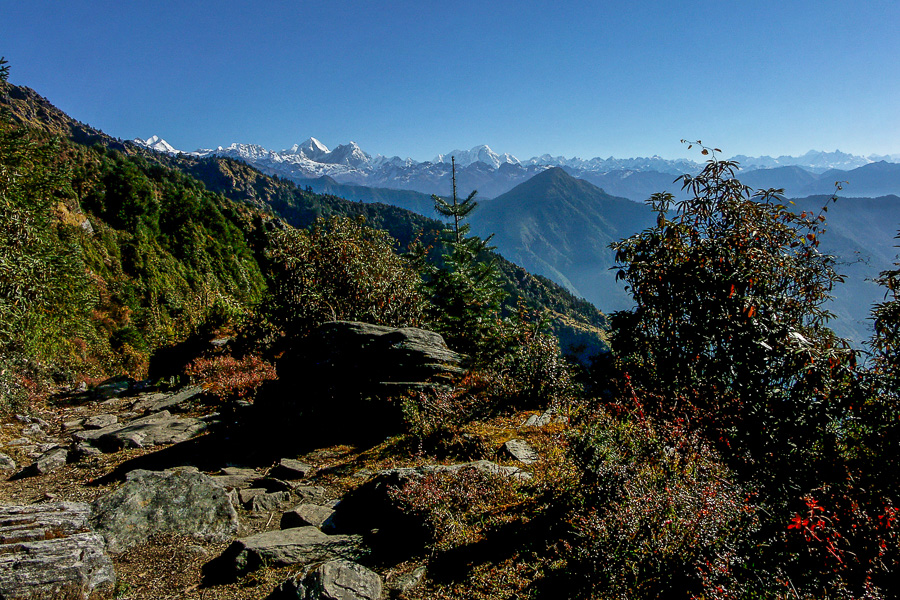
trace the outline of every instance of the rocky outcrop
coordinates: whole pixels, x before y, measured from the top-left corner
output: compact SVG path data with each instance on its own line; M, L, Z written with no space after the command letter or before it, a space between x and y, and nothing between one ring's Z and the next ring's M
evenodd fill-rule
M238 517L225 490L204 474L187 469L175 469L161 472L133 471L121 487L94 502L92 522L106 540L110 552L119 553L145 541L151 534L160 533L190 535L207 540L223 541L232 538L238 531Z
M379 575L363 566L347 560L333 560L302 571L286 581L270 596L271 600L279 598L310 600L381 600L383 585Z
M282 422L287 419L310 422L311 418L324 421L341 420L339 427L351 435L356 433L378 435L401 422L400 406L383 401L415 389L428 389L446 382L463 371L463 356L450 350L439 334L418 328L395 328L350 321L334 321L323 324L285 353L278 364L279 392L260 402L258 407L269 416L276 415ZM352 422L348 422L347 415L354 415Z
M50 598L94 600L111 596L115 582L113 566L106 550L103 537L91 529L89 522L90 506L83 503L54 503L25 506L0 507L0 598L15 600L46 599Z
M363 393L391 393L400 388L425 386L434 381L448 378L463 371L461 365L463 356L450 350L439 334L418 328L394 328L357 322L336 321L324 323L293 349L287 352L278 366L280 380L296 381L298 374L315 373L317 379L332 387L348 389L354 388Z

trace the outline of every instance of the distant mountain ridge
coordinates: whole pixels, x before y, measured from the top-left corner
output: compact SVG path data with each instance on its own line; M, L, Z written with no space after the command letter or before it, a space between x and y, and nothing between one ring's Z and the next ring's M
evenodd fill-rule
M628 309L632 306L632 300L621 283L616 282L613 266L615 256L610 244L650 226L656 216L647 205L612 196L590 183L573 177L559 166L544 171L499 197L482 202L472 218L473 231L484 237L494 232L493 240L501 254L530 271L547 277L608 311Z
M587 181L575 179L564 168L551 168L499 197L482 202L472 218L473 230L480 235L496 234L492 241L502 254L533 273L544 275L608 312L629 309L633 302L622 283L615 280L615 253L608 245L653 225L657 216L647 205L612 196ZM872 281L879 272L890 268L898 249L894 237L900 227L900 197L894 195L871 198L842 197L832 204L827 194L794 200L793 210L817 214L827 205L827 231L821 238L821 250L837 258L836 270L847 279L835 288L833 301L827 306L839 317L830 324L838 334L858 343L868 338L871 330L870 311L872 304L883 298L884 291Z
M369 154L353 141L331 150L316 138L311 138L282 151L269 150L258 145L234 143L226 147L196 150L185 154L202 157L215 155L243 160L268 174L287 178L296 182L327 177L339 184L415 191L426 194L447 194L450 187L450 157L456 157L458 184L465 189L477 189L482 197L499 196L544 170L560 166L574 177L589 181L611 194L641 202L657 191L669 191L679 196L680 186L673 181L684 173L694 174L700 170L702 164L686 159L667 159L657 156L620 159L615 157L586 159L544 155L522 161L509 153L499 154L486 145L476 146L470 150L458 150L438 155L431 161L420 162L412 159ZM761 187L785 188L788 195L800 196L831 192L834 182L831 172L836 169L844 173L882 161L892 164L900 163L900 155L864 157L840 152L811 151L801 156L758 157L736 156L743 169L742 177L758 170L765 170L754 178L762 183ZM891 175L878 181L870 180L865 188L851 188L854 195L871 195L900 194L900 176ZM146 140L134 139L135 144L168 153L180 153L156 135ZM795 187L796 177L780 178L792 168L799 168L813 177ZM851 176L841 177L840 172L836 178L853 182Z

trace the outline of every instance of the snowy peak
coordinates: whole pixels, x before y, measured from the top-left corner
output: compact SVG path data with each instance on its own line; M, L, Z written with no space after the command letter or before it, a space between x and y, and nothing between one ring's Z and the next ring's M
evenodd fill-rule
M177 154L182 152L176 149L157 135L154 135L145 140L140 138L136 138L132 141L137 145L160 152L171 154Z
M321 157L319 161L327 164L344 165L354 167L361 167L369 164L370 158L355 142L352 141L348 144L339 146L325 156Z
M871 157L869 158L846 153L840 151L828 152L811 150L799 157L782 155L775 158L769 156L751 157L741 155L735 156L732 160L738 161L743 169L773 168L787 166L798 166L813 172L820 173L833 168L844 170L848 170L863 166L873 161Z
M302 156L311 160L317 160L330 153L327 147L314 137L310 137L305 141L300 144L295 144L288 150L284 151L284 154L290 154Z
M441 154L436 157L433 162L438 164L451 162L451 158L455 158L458 165L465 167L477 162L481 162L496 169L502 164L521 164L517 158L507 153L500 155L496 153L487 145L474 146L470 151L456 150L446 154Z

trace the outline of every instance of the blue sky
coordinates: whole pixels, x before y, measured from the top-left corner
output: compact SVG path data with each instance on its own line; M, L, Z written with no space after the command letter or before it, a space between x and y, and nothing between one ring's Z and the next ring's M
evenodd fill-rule
M73 116L120 138L158 134L183 151L241 141L280 150L313 135L330 147L353 140L369 152L430 160L436 154L483 143L523 159L542 153L572 157L697 156L678 142L684 137L702 140L732 154L801 154L810 149L883 154L900 152L900 3L893 1L597 2L339 1L90 1L0 0L0 53L12 64L11 82L32 87Z

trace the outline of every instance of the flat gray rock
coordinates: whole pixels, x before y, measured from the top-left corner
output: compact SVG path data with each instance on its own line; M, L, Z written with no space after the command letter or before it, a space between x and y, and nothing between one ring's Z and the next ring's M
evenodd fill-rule
M238 530L238 518L224 488L217 485L205 474L186 469L174 469L162 472L140 471L134 473L116 490L94 502L92 522L97 531L104 535L110 553L119 553L145 541L151 534L166 533L189 535L206 540L223 541L232 538Z
M235 541L225 553L232 559L233 567L237 573L243 573L258 569L264 565L275 567L297 564L305 564L317 561L324 561L336 558L356 559L361 553L361 537L352 535L327 535L314 527L301 527L282 530L268 531Z
M55 447L48 450L41 455L29 469L30 474L36 475L49 473L65 465L67 461L68 453L66 449L59 447Z
M61 503L0 507L0 598L12 600L50 599L84 600L111 596L115 583L115 574L102 537L91 529L89 522L90 506L85 503Z
M278 590L282 597L302 598L306 600L381 600L383 585L379 575L363 566L347 560L337 559L304 570L282 584Z
M247 488L238 490L238 498L241 504L249 508L251 502L255 497L263 495L267 493L264 488Z
M77 419L69 421L62 423L62 430L65 432L72 432L83 428L83 425L86 419Z
M260 478L260 474L254 469L247 469L239 467L225 467L222 471L222 475L211 475L212 480L226 489L233 490L242 490L251 486L253 482Z
M130 421L125 424L113 424L100 429L79 431L72 435L76 442L87 442L108 452L130 447L146 447L183 442L205 432L209 423L199 418L174 416L168 411L163 411Z
M318 504L325 504L328 493L327 495L327 490L321 486L300 485L293 488L294 493L296 494L303 503Z
M84 429L101 429L118 423L118 418L116 415L108 414L99 414L85 419L83 423Z
M158 402L170 396L168 394L157 392L153 392L151 393L146 393L138 395L131 405L131 409L140 413L146 412L152 406Z
M322 529L327 520L335 513L334 509L329 507L312 504L302 504L283 514L280 523L281 529L308 526L312 526Z
M313 466L294 459L283 458L279 462L272 470L272 475L277 478L289 480L295 480L308 478L314 474L317 469Z
M72 450L76 458L80 459L92 456L96 456L102 454L100 450L87 442L80 441L74 443Z
M504 452L510 457L526 465L529 465L539 461L540 456L525 440L519 439L512 439L504 443L503 448Z
M268 512L280 510L287 506L289 506L293 499L291 493L286 491L265 493L253 497L250 501L250 510L253 512Z
M139 412L158 412L164 410L175 410L177 413L186 404L195 397L204 391L201 386L192 386L184 388L173 394L154 394L135 403L132 408Z

